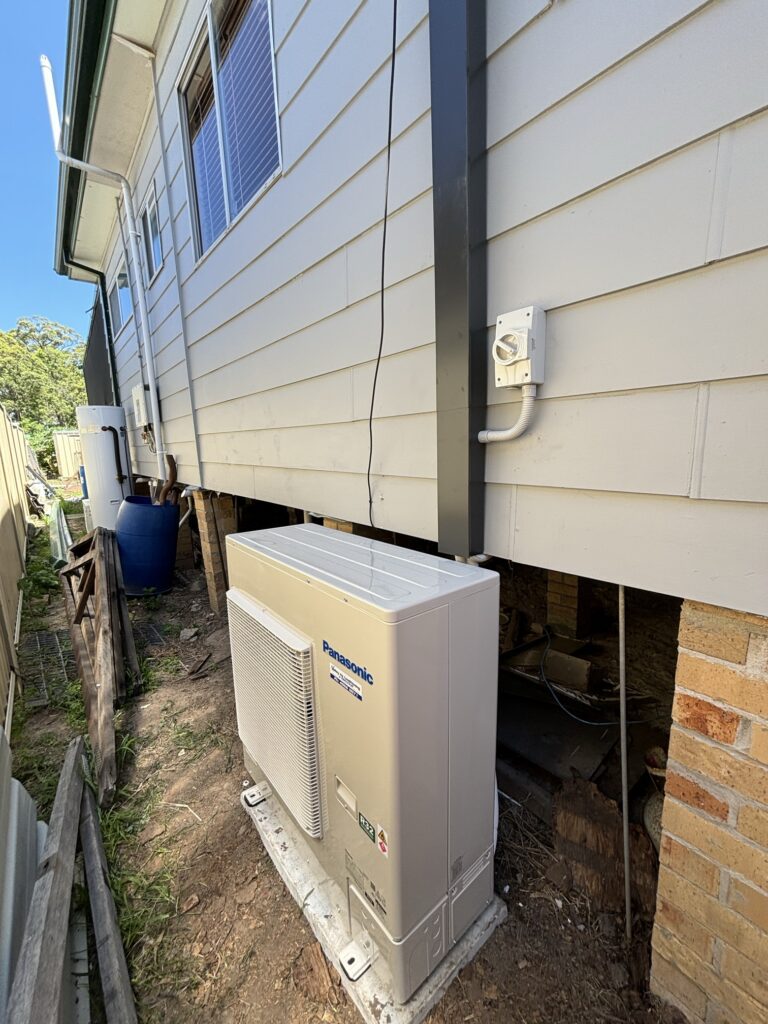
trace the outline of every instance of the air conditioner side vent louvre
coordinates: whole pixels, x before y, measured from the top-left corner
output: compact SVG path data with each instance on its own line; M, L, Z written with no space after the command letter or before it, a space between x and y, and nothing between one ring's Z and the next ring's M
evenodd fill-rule
M322 817L313 682L312 647L310 642L234 587L227 594L234 684L239 734L246 748L262 769L271 786L306 833L315 838L322 838Z

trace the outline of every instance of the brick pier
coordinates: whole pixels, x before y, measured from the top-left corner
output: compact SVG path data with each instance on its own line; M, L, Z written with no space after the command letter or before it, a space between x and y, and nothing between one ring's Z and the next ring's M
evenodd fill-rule
M686 600L683 606L664 813L657 909L653 938L652 990L678 1006L694 1024L764 1024L768 1019L768 619Z

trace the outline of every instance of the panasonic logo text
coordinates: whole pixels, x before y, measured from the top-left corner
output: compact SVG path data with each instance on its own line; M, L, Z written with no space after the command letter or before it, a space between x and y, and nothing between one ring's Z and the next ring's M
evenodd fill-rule
M367 667L359 665L347 658L342 654L334 649L324 639L323 644L323 652L328 654L332 658L347 669L358 676L372 686L374 680L373 675L367 671Z

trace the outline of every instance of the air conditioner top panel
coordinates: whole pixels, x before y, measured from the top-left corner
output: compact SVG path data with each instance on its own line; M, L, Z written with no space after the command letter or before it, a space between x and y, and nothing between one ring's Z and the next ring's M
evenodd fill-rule
M474 591L498 586L499 575L482 568L312 524L293 526L229 535L226 545L240 547L268 560L301 577L309 577L346 596L350 601L364 605L382 619L394 622L421 613L431 607L447 604Z

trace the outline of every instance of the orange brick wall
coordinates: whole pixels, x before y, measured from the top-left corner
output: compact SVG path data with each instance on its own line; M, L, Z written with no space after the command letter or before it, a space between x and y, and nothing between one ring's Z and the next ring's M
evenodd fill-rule
M552 627L560 629L573 636L577 636L579 623L579 577L551 570L547 571L547 621Z
M657 908L653 938L652 990L676 1005L696 1024L766 1024L768 1014L768 619L693 602L683 604L664 812Z

